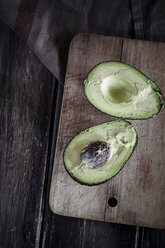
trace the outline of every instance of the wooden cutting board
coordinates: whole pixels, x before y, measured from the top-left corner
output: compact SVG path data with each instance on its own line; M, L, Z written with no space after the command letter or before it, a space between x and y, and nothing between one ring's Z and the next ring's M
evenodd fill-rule
M85 34L79 34L72 40L69 53L62 106L54 164L49 201L52 211L57 214L62 215L89 219L158 228L165 228L165 166L164 162L165 148L165 111L163 110L154 118L146 120L135 120L131 122L137 131L138 135L138 141L137 146L133 154L127 163L119 173L109 181L101 185L95 186L83 186L74 181L67 173L64 167L63 160L63 155L64 149L70 140L81 131L89 127L97 124L116 119L107 115L94 108L85 98L83 90L84 80L92 67L100 62L109 60L125 62L137 68L151 78L161 89L165 96L165 44L153 42L145 41ZM114 198L118 201L115 207L109 206L115 203Z

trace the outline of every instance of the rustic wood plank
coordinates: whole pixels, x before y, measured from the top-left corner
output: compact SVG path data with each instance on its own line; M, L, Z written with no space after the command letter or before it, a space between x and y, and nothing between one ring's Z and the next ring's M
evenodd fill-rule
M154 227L161 228L165 227L165 214L163 210L165 202L165 184L164 177L165 173L164 160L164 150L163 143L165 132L164 118L165 112L161 111L157 117L147 120L131 121L137 130L139 138L137 148L125 167L112 179L108 182L102 185L92 187L82 186L73 181L67 174L63 165L63 154L66 144L77 134L86 128L115 118L106 115L95 109L85 98L83 91L83 81L92 66L102 61L111 60L121 60L132 65L137 67L155 80L165 94L165 85L163 79L165 63L163 63L165 55L165 44L125 39L123 44L122 39L116 38L93 35L80 35L75 37L71 44L66 76L61 121L58 136L58 140L53 173L50 197L50 205L52 210L56 213L63 215L128 224ZM117 207L113 208L108 205L108 201L110 197L115 197L118 201Z
M151 229L147 228L143 228L142 233L141 242L138 243L140 244L140 248L164 248L165 246L165 230Z
M102 247L107 248L109 247L114 248L119 248L121 247L126 248L130 248L134 247L137 233L136 228L131 226L100 222L96 221L85 220L74 218L65 217L52 214L48 207L46 216L49 217L46 221L42 241L42 248L51 248L56 247L61 248L65 247L70 248L80 248L93 247L98 248Z
M0 45L0 247L8 248L35 247L39 246L40 233L42 217L42 207L43 203L42 198L48 147L49 127L51 115L52 96L54 91L55 81L52 75L38 60L33 54L17 37L5 24L0 23L0 34L1 38Z
M136 228L126 225L113 224L100 222L90 221L86 220L84 224L84 236L83 243L82 247L94 247L98 248L103 247L105 248L112 247L120 248L121 247L125 248L130 247L134 247L135 245L136 237L137 233Z

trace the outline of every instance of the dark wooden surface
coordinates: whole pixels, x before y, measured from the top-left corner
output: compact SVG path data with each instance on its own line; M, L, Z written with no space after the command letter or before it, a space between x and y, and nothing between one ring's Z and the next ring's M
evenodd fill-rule
M56 247L63 248L70 248L107 247L116 248L120 247L145 248L165 248L165 230L161 230L128 226L80 219L57 216L51 212L48 204L48 200L53 159L62 91L62 87L58 85L52 75L38 60L20 39L2 23L0 23L0 132L0 248L18 248L33 247L52 248Z

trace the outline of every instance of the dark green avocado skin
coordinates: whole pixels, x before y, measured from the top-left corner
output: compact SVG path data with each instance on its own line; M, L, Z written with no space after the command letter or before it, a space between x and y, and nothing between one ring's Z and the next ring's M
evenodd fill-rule
M157 84L156 85L159 90L155 92L157 92L163 97L163 101L164 102L160 103L160 107L158 112L157 112L155 116L155 114L147 118L125 118L119 117L116 115L111 115L111 116L125 120L125 119L130 120L146 120L154 117L158 115L160 111L164 108L165 104L165 97L161 91L161 90ZM152 79L147 76L142 72L136 68L136 67L124 62L124 63L119 61L111 60L109 61L103 61L97 64L91 68L86 77L85 80L87 80L88 76L92 70L100 64L104 63L113 62L119 62L124 65L125 64L132 67L138 71L150 80ZM94 107L99 111L105 113L103 114L110 115L106 113L107 112L102 111L95 107L95 105L91 103L88 99L86 95L85 91L84 89L84 94L87 101ZM84 87L85 89L85 85L84 83Z
M84 183L83 182L79 180L70 173L69 172L66 167L64 162L64 158L65 150L67 146L67 144L64 150L63 156L63 160L64 166L65 169L68 174L73 180L81 185L86 186L91 186L89 187L93 186L97 186L105 183L109 181L113 178L120 172L127 162L131 156L135 149L137 145L138 141L138 136L137 134L136 137L136 142L131 154L130 153L130 157L126 160L125 161L123 164L122 168L113 176L111 178L101 182L102 183L94 183L90 184ZM127 122L131 125L132 125L128 120ZM135 128L134 128L136 132L136 135L137 133L137 132ZM120 119L122 120L121 117ZM71 139L72 140L74 137Z

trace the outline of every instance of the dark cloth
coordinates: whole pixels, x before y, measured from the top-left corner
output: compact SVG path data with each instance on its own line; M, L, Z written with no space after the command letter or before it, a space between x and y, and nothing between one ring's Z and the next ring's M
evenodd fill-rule
M74 35L81 33L94 33L113 36L128 37L138 39L142 39L163 42L165 42L165 0L99 0L45 0L0 0L0 16L2 20L8 24L11 28L17 32L20 37L26 41L30 48L38 57L42 62L55 76L62 84L64 81L65 71L69 44Z

